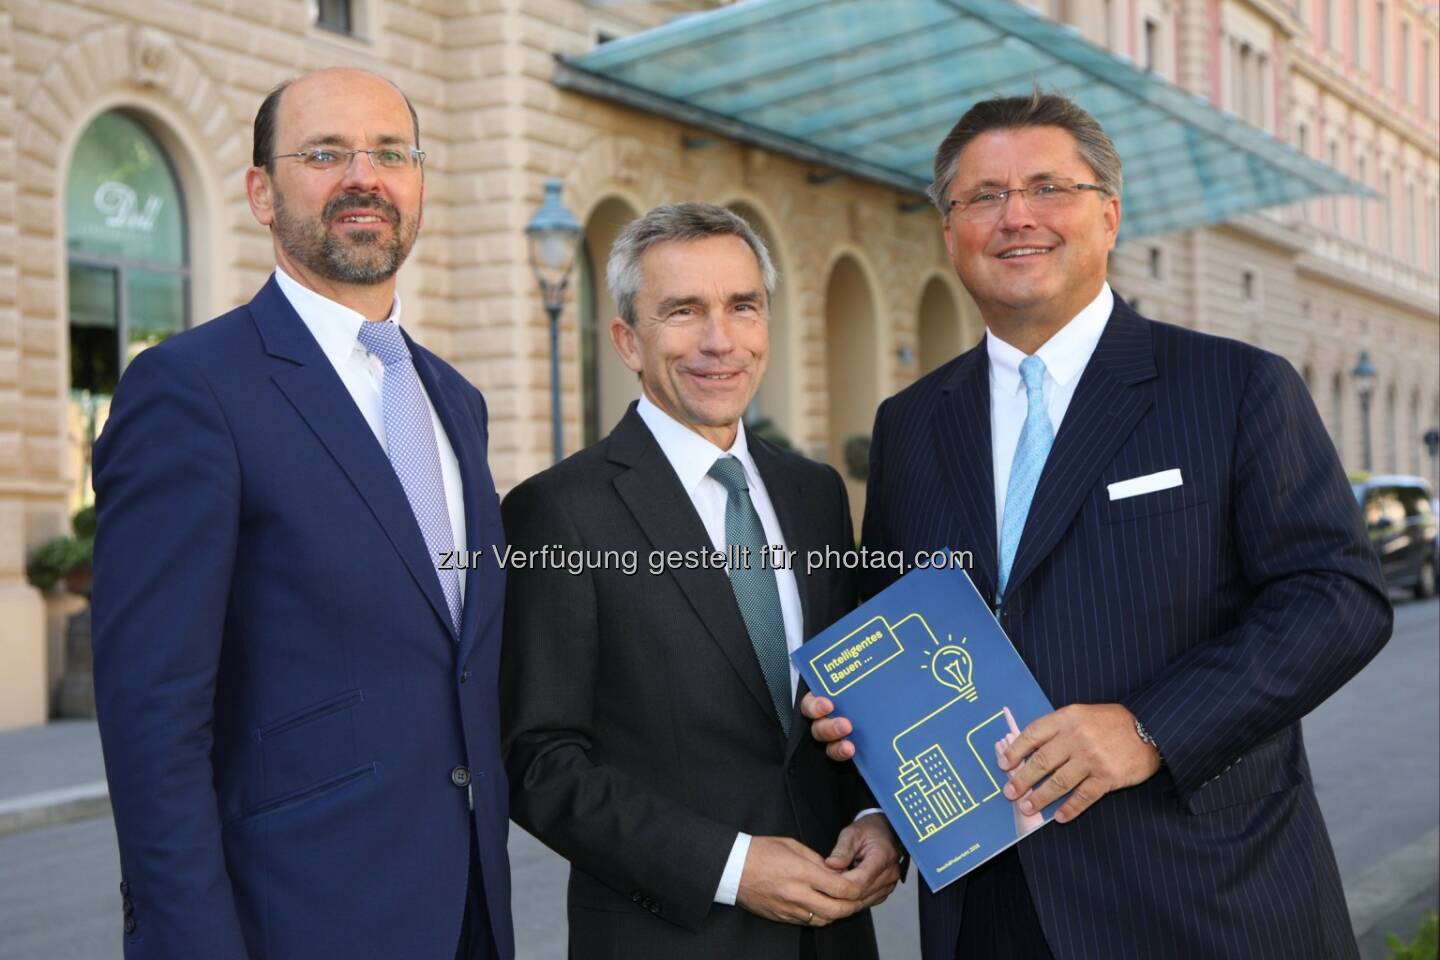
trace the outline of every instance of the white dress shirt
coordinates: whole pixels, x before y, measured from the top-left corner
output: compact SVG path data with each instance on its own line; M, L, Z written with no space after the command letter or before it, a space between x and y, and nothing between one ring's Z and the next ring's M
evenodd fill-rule
M1114 296L1106 282L1095 299L1036 351L1046 368L1043 388L1047 413L1056 436L1083 372L1105 328L1113 308ZM1027 395L1019 367L1026 354L987 331L986 340L990 373L992 456L994 469L997 542L1002 522L1012 464L1028 408Z
M641 395L637 412L656 440L690 498L716 550L726 551L725 518L728 493L723 485L707 474L717 459L728 454L734 456L743 466L751 498L762 525L767 542L778 549L786 547L779 521L762 479L749 452L743 422L739 424L735 439L729 450L722 450L660 409L647 396ZM775 570L787 648L791 653L802 645L804 628L801 601L793 569L787 568ZM715 897L716 902L728 905L735 903L751 837L743 832L738 834L722 875ZM791 664L790 669L790 686L792 702L799 674Z
M362 324L368 322L362 315L303 286L277 267L274 273L278 286L315 339L354 401L383 450L387 450L383 411L384 365L357 340ZM444 492L456 550L463 557L467 548L462 480L456 455L422 382L420 386L428 407L439 452ZM384 322L400 324L401 304L397 293L390 316ZM466 576L460 575L459 584L463 604Z

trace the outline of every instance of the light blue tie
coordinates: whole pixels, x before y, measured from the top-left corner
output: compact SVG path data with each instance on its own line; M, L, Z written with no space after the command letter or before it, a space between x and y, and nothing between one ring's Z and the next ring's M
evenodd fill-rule
M781 605L775 571L761 561L762 550L768 541L750 495L743 465L731 455L715 460L708 474L728 490L725 524L727 546L733 550L740 546L749 547L750 564L726 570L782 729L787 737L790 733L792 705L788 652Z
M1027 413L1017 445L1009 477L1000 535L996 607L1001 604L1035 491L1054 438L1054 432L1045 406L1044 395L1045 365L1037 355L1030 355L1022 361L1019 368L1026 388L1027 400Z
M385 366L382 394L383 416L387 454L406 495L421 532L448 606L454 628L458 634L461 608L458 573L453 569L439 569L439 556L454 552L454 539L444 488L439 453L429 409L407 347L397 324L386 322L363 322L357 340Z

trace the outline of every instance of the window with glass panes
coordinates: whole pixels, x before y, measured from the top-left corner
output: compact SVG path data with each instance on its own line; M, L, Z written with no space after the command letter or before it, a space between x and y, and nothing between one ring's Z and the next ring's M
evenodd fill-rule
M316 20L317 25L336 32L349 34L354 32L354 26L350 0L318 0Z
M185 206L178 181L164 148L133 116L116 110L97 117L83 133L73 153L65 189L69 348L73 430L84 458L124 367L139 352L188 326L189 282ZM81 498L89 487L82 465Z

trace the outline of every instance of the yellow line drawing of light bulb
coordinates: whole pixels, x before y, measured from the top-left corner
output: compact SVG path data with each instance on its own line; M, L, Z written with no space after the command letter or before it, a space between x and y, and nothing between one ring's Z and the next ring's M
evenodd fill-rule
M957 691L961 697L970 702L976 702L977 695L973 681L973 662L968 652L962 647L954 645L946 645L935 652L930 664L932 675L938 682Z

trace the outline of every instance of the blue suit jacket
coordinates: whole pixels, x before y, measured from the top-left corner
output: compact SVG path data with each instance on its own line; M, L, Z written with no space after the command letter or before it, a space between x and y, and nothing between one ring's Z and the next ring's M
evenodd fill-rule
M1313 792L1299 721L1375 655L1389 636L1391 614L1377 564L1335 451L1298 376L1285 360L1250 346L1146 320L1118 300L1062 423L1033 499L999 620L1053 704L1123 702L1144 724L1162 747L1167 767L1138 787L1111 793L1070 824L1051 825L1021 843L1019 850L1033 902L1056 958L1354 957L1356 952L1332 850ZM948 547L974 550L976 587L993 600L997 553L987 354L983 343L882 404L876 419L863 539L869 549L914 551ZM958 941L964 880L921 898L922 949L929 960L966 955ZM1182 470L1181 487L1110 501L1107 484L1172 468ZM873 577L867 595L885 585Z
M497 675L504 583L490 549L502 541L496 493L486 462L486 411L481 395L447 364L411 342L415 365L460 462L469 546L486 554L469 576L458 638L418 525L390 463L337 374L272 278L251 303L139 354L122 379L94 459L98 519L92 606L97 706L124 878L127 959L300 960L454 956L467 887L471 814L461 766L473 772L474 818L491 921L501 957L513 956L507 854L507 784L499 753Z

